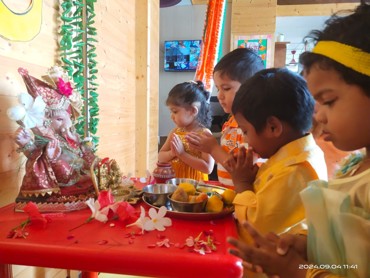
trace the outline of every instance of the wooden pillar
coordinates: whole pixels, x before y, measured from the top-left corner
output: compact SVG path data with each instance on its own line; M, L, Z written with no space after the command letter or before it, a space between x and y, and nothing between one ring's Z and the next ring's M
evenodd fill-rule
M136 132L135 136L136 147L135 176L145 176L145 170L153 170L157 160L158 146L158 111L159 57L159 0L140 0L136 2L136 25L135 29L136 37L136 87L136 116Z

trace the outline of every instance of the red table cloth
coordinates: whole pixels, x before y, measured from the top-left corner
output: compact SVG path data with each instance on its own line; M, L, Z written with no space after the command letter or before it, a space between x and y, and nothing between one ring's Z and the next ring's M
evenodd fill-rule
M227 252L229 245L226 241L227 236L238 236L232 214L220 219L210 220L186 220L171 217L172 225L162 232L156 231L145 232L142 236L138 227L126 227L118 221L111 221L104 223L94 220L71 231L71 229L83 223L91 214L89 209L52 216L52 220L45 229L31 226L27 227L28 234L27 238L8 238L9 231L28 218L27 214L14 211L14 204L0 208L0 264L4 265L13 264L100 272L158 277L242 277L242 271L241 260ZM196 237L201 233L211 233L217 245L216 251L202 255L185 246L185 241L189 236ZM169 247L155 245L166 239L171 243ZM141 202L136 205L138 211L141 204L147 211L148 206Z

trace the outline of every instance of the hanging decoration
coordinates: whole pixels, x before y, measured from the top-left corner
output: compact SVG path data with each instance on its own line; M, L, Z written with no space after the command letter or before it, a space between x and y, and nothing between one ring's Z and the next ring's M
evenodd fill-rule
M226 0L210 0L208 4L204 29L202 42L202 46L199 63L195 74L195 80L201 80L204 84L206 89L210 91L212 90L213 82L213 69L221 55L222 49L222 40L223 28L226 10Z
M22 12L17 12L13 9L7 6L4 0L0 0L0 36L6 39L13 41L30 41L40 32L42 19L42 0L32 0L26 10Z
M61 4L62 10L61 19L63 23L60 28L60 32L61 38L60 43L61 59L64 64L64 68L75 83L75 88L80 94L84 101L84 103L81 116L77 119L76 128L77 133L84 137L92 137L93 143L98 146L97 128L99 120L98 116L99 112L97 86L96 79L97 69L96 52L95 54L97 41L95 38L97 34L96 29L93 25L95 16L94 7L96 0L64 0Z

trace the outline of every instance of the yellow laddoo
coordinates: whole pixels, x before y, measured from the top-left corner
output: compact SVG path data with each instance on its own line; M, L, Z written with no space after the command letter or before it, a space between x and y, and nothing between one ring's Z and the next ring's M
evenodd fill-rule
M195 186L193 184L184 182L185 183L181 183L177 186L180 188L184 189L185 192L189 195L194 195L196 190Z
M223 202L227 205L232 205L232 203L236 195L236 192L234 190L230 189L226 189L221 195L223 199Z
M206 212L211 212L218 213L222 211L224 203L223 202L218 196L214 195L209 198L208 199L206 206Z

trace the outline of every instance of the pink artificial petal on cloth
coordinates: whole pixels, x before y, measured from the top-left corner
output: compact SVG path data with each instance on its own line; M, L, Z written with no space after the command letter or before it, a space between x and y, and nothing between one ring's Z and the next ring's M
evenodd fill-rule
M100 205L100 209L102 209L108 206L113 204L114 202L114 197L110 190L103 190L99 193L98 200L98 201Z
M116 212L120 221L126 223L131 223L137 220L138 216L136 211L134 207L128 203L126 202L120 202L117 207Z

